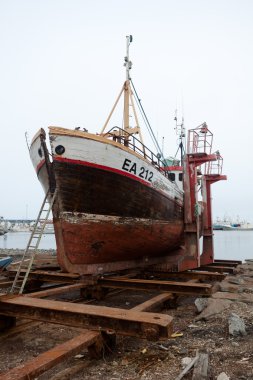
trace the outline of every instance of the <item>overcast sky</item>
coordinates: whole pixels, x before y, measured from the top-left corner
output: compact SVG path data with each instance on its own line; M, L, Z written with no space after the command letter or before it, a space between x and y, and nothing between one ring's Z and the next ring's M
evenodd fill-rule
M132 34L133 40L130 50L133 67L131 75L151 124L160 142L165 138L164 155L175 155L177 138L174 129L174 112L177 107L179 118L183 113L186 128L191 129L206 121L210 130L214 133L214 150L219 149L224 158L224 174L228 175L228 180L213 185L213 198L214 216L240 217L253 222L252 168L253 156L253 53L253 1L249 0L134 0L89 0L0 0L0 106L1 130L0 149L1 161L0 215L9 218L36 218L44 195L29 158L25 137L27 130L30 141L39 128L54 125L70 128L85 127L91 132L100 132L125 78L123 63L125 52L125 35Z

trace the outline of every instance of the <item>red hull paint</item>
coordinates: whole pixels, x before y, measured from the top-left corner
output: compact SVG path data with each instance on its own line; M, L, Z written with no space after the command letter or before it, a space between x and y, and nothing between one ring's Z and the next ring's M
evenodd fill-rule
M149 259L167 255L182 243L183 235L183 219L182 206L178 205L176 201L165 197L157 191L139 182L125 176L95 168L82 165L75 165L64 162L54 162L54 168L58 191L58 195L54 211L54 223L57 246L57 254L59 263L64 270L75 273L88 274L101 272L108 272L137 266L136 261L144 261L149 258L146 264L150 263Z
M114 270L121 269L124 261L132 261L132 266L135 266L135 261L154 256L159 256L168 255L172 249L179 246L182 241L183 227L182 223L171 223L158 221L150 224L146 224L142 222L134 221L130 223L122 220L121 223L113 222L94 222L72 223L62 220L55 223L55 229L58 251L57 249L58 260L62 268L70 272L87 274L92 273L110 271L110 268ZM114 262L113 269L111 263Z

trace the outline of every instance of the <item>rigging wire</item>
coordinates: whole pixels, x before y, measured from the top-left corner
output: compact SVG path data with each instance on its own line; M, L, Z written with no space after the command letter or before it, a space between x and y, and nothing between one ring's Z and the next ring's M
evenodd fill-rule
M134 96L138 107L143 119L146 126L150 135L152 141L159 153L161 158L160 158L163 163L165 164L164 159L165 161L163 153L155 136L153 131L146 114L143 107L141 103L141 101L138 95L134 85L132 79L130 79L134 92Z

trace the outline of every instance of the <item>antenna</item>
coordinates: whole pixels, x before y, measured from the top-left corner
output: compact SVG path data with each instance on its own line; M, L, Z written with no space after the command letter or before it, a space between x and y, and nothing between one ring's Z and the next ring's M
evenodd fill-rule
M130 71L132 67L132 63L129 59L129 47L133 39L132 35L128 35L130 36L126 36L126 55L124 59L125 61L124 65L126 68L126 80L130 80Z
M175 113L175 118L174 116L175 125L174 130L175 128L176 133L179 137L179 146L176 155L177 155L179 148L180 150L180 154L181 158L180 160L182 166L183 160L183 156L185 152L185 147L184 149L185 143L185 132L184 121L184 117L182 117L181 123L178 123L177 110L176 108Z

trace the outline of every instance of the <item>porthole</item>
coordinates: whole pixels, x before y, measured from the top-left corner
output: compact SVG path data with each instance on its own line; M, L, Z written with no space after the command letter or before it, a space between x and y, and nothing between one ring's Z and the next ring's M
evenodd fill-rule
M43 155L43 153L41 147L38 149L38 153L41 158Z
M65 150L64 146L60 145L58 145L55 149L56 154L61 155L65 152Z

